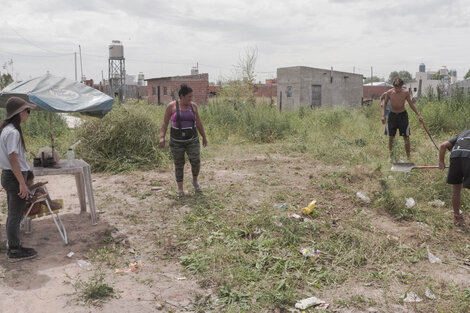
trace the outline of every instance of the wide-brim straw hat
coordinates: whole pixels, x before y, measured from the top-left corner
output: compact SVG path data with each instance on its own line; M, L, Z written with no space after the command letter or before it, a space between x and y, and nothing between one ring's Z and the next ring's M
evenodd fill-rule
M37 106L34 104L30 103L23 99L19 97L11 97L7 100L6 105L6 115L5 120L8 120L14 116L27 109L35 109Z

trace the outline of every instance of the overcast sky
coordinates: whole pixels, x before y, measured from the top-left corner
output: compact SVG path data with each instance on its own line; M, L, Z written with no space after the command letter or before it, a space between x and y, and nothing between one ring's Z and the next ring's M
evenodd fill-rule
M388 1L366 0L229 0L182 0L178 1L144 0L85 1L73 0L21 0L13 1L1 0L0 21L0 72L5 73L3 65L13 59L13 66L7 64L7 70L20 80L41 75L48 71L53 74L75 79L74 54L81 44L83 73L87 77L99 81L103 72L106 79L108 71L108 47L112 40L119 40L123 43L127 74L144 73L146 78L190 74L191 67L199 65L199 73L208 73L211 82L232 77L234 66L248 48L258 47L258 60L255 68L257 80L276 77L276 68L301 65L360 73L369 76L372 66L375 75L387 78L391 71L407 70L414 76L420 63L424 62L428 70L437 70L445 65L450 69L456 69L460 80L470 68L470 6L466 0L400 0ZM78 74L80 78L80 67L78 62Z

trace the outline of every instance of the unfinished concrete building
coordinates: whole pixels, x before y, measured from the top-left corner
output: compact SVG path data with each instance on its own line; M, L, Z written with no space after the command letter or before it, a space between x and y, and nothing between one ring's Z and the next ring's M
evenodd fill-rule
M361 106L363 95L363 76L358 74L301 66L292 67L278 68L277 73L278 86L277 93L277 104L280 109L296 109L300 107L307 107L342 106Z

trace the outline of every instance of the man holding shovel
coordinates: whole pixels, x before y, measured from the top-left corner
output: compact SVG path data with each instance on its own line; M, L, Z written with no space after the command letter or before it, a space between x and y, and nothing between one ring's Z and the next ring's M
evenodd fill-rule
M411 108L417 115L421 123L424 120L412 102L409 92L402 88L404 83L403 80L398 77L394 79L393 84L394 88L387 91L384 98L384 103L387 103L390 99L391 107L391 112L390 112L385 130L385 134L389 136L389 143L390 159L393 160L393 142L398 128L400 135L404 137L406 155L408 160L410 160L410 142L409 138L410 134L410 130L408 116L405 106L405 99ZM385 116L385 104L382 108L382 122L384 125L386 121Z
M470 189L470 130L466 130L456 137L442 143L439 148L439 168L444 170L445 166L444 157L447 149L452 148L450 156L450 162L447 183L453 185L452 196L452 205L454 213L454 225L462 227L465 227L465 222L463 216L460 212L461 194L462 187Z

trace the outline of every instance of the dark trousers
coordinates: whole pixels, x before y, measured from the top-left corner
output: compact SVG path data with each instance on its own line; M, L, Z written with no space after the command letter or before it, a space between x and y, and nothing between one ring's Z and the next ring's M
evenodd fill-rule
M26 199L23 199L18 196L19 190L19 183L11 170L3 170L1 176L1 184L6 191L7 195L8 216L6 223L6 231L8 243L9 248L17 248L20 244L19 232L20 228L20 223L23 217L24 212L26 203ZM27 172L22 172L23 176L26 179Z
M185 160L185 152L188 156L189 162L190 162L193 176L198 176L200 169L200 145L199 138L197 137L187 141L177 141L170 139L169 145L174 161L176 181L181 182L183 181Z

